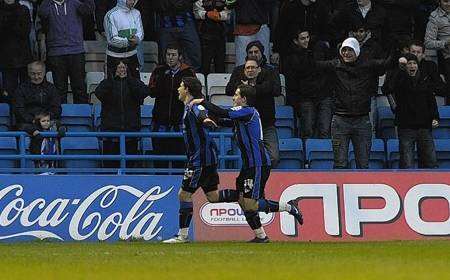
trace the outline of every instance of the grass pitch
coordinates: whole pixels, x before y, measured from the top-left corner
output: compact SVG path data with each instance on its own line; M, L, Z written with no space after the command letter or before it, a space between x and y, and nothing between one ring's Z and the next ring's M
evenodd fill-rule
M0 279L183 279L281 279L285 280L296 279L409 279L450 279L450 241L434 241L382 242L364 243L275 243L266 244L220 243L164 244L137 242L99 243L64 243L36 242L16 244L0 244Z

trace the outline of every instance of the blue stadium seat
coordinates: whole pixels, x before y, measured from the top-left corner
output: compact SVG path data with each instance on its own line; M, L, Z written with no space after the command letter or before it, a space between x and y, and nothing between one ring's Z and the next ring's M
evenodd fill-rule
M440 118L440 126L446 127L450 127L450 106L440 106L438 107Z
M3 155L13 155L17 154L17 147L16 138L14 137L0 137L0 154ZM0 168L12 168L16 167L17 160L5 159L1 159L0 162Z
M393 113L390 107L388 106L382 106L377 108L377 114L378 118L377 123L377 135L379 138L386 139L393 139L397 138L397 135L395 127L395 118Z
M94 128L96 131L100 131L101 129L101 111L102 109L101 104L97 104L93 105L93 122Z
M152 117L153 105L141 105L141 131L144 132L151 132Z
M278 137L281 139L294 137L294 129L295 125L294 118L294 112L292 107L290 106L276 106L275 121L275 125L277 129Z
M384 140L380 139L372 139L371 152L370 151L369 164L369 169L381 169L385 168L386 157ZM350 167L355 170L356 166L355 156L354 149L352 143L350 144L349 153Z
M439 167L440 168L445 169L449 169L450 167L450 139L435 139L435 143L436 155L438 161Z
M306 157L309 164L309 169L333 169L334 163L334 158L332 146L331 139L307 139L305 144L306 148Z
M66 155L96 155L100 154L100 150L99 143L97 137L63 137L61 140L61 154ZM64 160L64 167L69 168L97 168L99 165L97 160Z
M0 132L4 131L8 131L10 126L10 109L9 104L5 103L0 103Z
M281 169L304 169L304 155L303 151L302 140L298 138L291 138L289 139L280 139L279 141L280 161L276 168Z
M432 134L434 139L450 139L450 126L446 127L440 124L438 127L432 129Z
M62 104L61 124L66 127L69 132L87 132L92 131L93 122L92 117L92 109L91 105L87 104Z

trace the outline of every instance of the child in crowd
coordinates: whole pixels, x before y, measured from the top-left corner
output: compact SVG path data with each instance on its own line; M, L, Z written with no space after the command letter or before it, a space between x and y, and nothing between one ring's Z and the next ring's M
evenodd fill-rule
M31 135L30 150L31 154L38 155L55 155L59 154L59 142L58 138L49 137L45 137L41 136L41 132L57 131L57 127L55 122L51 120L49 112L41 112L36 115L33 121L33 124L26 128L27 133ZM55 168L57 162L54 160L35 160L34 162L35 168Z

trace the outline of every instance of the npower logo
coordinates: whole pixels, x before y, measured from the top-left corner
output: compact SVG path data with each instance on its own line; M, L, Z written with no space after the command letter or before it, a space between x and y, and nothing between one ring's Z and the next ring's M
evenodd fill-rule
M237 203L205 203L200 210L200 216L203 222L208 225L213 226L243 226L247 225L247 223L243 211ZM273 213L269 213L259 212L262 225L268 225L273 221L274 217Z
M424 200L440 198L446 200L450 209L450 186L446 184L419 184L414 186L408 190L408 192L401 198L394 188L385 184L343 184L339 192L337 184L295 184L286 188L281 195L280 200L285 202L294 199L320 198L323 202L323 213L324 229L327 234L333 236L339 236L344 227L348 235L357 236L362 236L362 226L366 223L377 223L381 224L398 222L398 217L403 214L408 227L415 232L421 235L428 236L446 236L450 235L450 216L444 221L425 221L421 215L421 205ZM295 236L298 234L296 224L293 217L286 213L280 213L280 224L282 233L289 236ZM363 209L360 205L360 200L367 198L372 198L383 199L385 203L385 207L378 209ZM343 194L343 205L340 206L339 193ZM342 218L339 209L345 211Z

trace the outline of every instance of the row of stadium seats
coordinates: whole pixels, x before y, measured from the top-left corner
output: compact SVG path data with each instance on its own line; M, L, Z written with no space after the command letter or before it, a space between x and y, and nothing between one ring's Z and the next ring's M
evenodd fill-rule
M331 140L327 139L310 139L303 141L297 138L279 140L280 150L280 162L277 169L323 169L328 170L333 168L333 153ZM373 139L369 165L369 169L381 169L388 168L397 169L399 166L399 144L397 139L390 139L385 142L381 139ZM61 140L61 155L101 155L102 143L97 137L90 137L63 137ZM436 139L435 142L438 161L440 168L446 169L450 168L450 141L442 139ZM0 137L0 155L18 155L18 144L15 137ZM100 161L92 159L74 160L63 160L65 168L94 168L101 167ZM221 154L239 155L239 152L230 137L227 137L224 144ZM151 139L147 137L141 139L140 152L143 155L152 155ZM12 168L17 167L17 161L9 159L0 159L0 168ZM222 168L228 168L235 169L240 167L240 160L228 160L227 164L219 166ZM355 169L355 157L353 148L350 144L349 155L349 167ZM31 162L29 160L26 167L32 167ZM148 161L146 166L152 166Z
M77 132L86 132L99 130L101 123L101 104L90 105L88 104L62 104L62 109L61 124L67 127L68 131ZM276 106L276 121L275 125L277 129L280 138L287 138L296 137L296 133L298 126L298 121L291 106ZM376 125L377 137L383 139L393 139L397 138L396 128L394 122L394 116L390 108L386 106L377 107L377 120ZM439 139L450 139L450 106L438 106L441 119L439 127L433 129L434 138ZM141 105L141 112L142 131L151 131L151 125L153 105ZM8 104L0 104L0 131L7 131L10 126L10 110ZM221 131L230 131L228 130L218 130Z

